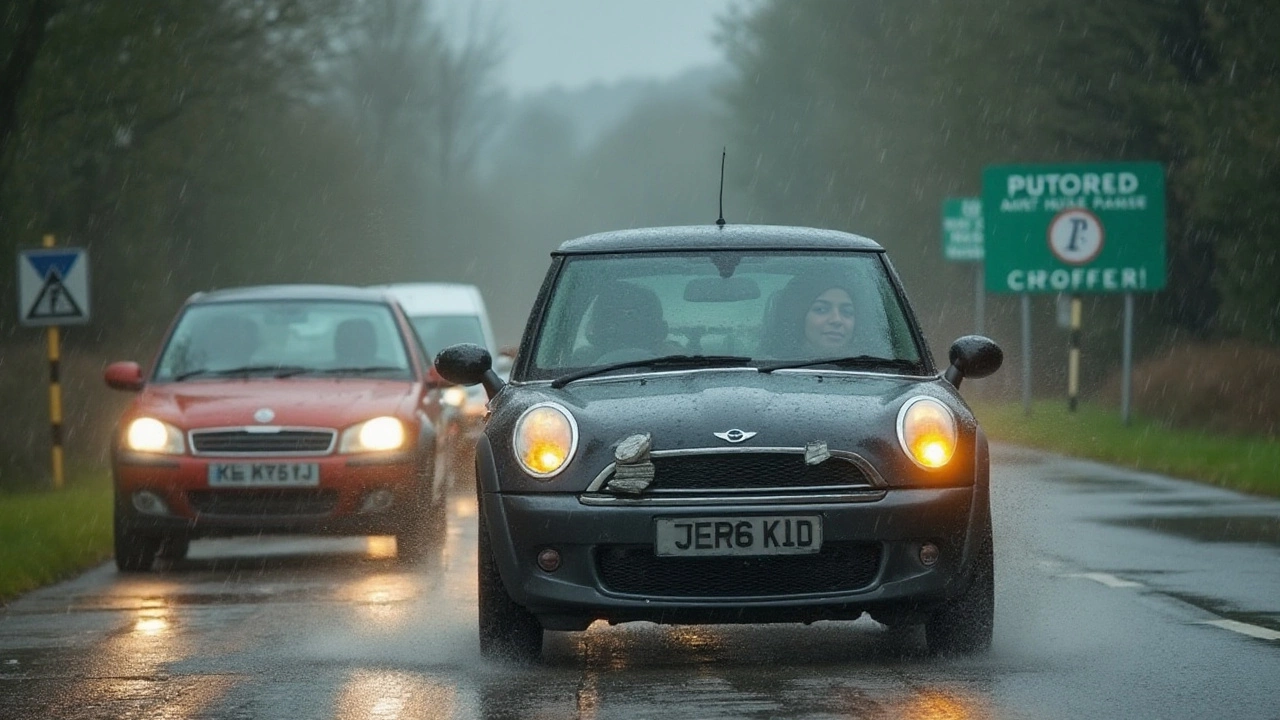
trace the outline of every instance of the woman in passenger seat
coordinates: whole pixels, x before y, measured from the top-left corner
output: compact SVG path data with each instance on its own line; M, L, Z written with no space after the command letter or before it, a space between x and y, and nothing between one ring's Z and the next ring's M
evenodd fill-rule
M815 358L834 357L850 354L853 346L855 319L854 294L851 281L838 274L797 275L776 296L771 308L772 318L766 325L766 335L761 346L769 355L780 358Z

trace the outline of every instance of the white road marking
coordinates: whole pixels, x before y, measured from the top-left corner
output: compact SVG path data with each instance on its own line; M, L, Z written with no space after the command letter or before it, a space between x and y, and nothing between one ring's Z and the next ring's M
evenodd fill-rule
M1201 623L1211 625L1259 639L1268 640L1280 640L1280 631L1271 630L1271 629L1227 619L1219 619L1221 620L1203 621Z
M1063 575L1062 577L1081 578L1091 580L1112 588L1144 587L1142 583L1126 580L1107 573L1088 572L1090 573L1076 573Z

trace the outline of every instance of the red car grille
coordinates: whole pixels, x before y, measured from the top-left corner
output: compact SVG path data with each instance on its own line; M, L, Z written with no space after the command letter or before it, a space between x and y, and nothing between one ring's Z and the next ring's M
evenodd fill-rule
M283 430L276 432L250 432L243 430L210 430L191 432L193 451L202 454L325 454L332 448L336 432L332 430Z
M191 491L187 493L188 502L200 514L215 516L259 517L321 516L330 514L336 506L339 498L337 491L329 489L317 490L237 490L218 491Z

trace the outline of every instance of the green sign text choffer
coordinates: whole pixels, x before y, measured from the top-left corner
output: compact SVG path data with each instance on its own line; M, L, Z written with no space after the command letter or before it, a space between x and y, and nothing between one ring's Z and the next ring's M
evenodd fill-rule
M1098 164L1028 165L990 166L983 171L982 207L985 223L985 271L987 291L999 293L1117 293L1157 291L1165 286L1165 196L1163 167L1157 163L1104 163Z

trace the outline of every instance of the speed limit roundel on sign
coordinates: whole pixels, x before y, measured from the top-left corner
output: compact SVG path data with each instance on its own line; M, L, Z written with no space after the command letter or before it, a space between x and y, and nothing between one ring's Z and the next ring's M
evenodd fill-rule
M1050 223L1048 231L1048 243L1053 254L1064 263L1075 265L1087 264L1097 257L1103 246L1105 231L1098 217L1084 208L1070 208L1057 214Z

